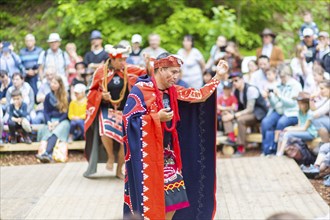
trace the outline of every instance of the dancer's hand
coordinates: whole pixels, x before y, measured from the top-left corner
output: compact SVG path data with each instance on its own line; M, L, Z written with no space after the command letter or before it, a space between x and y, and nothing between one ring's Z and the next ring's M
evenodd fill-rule
M102 99L106 101L110 101L111 97L110 93L108 92L102 92Z
M172 120L173 116L173 111L169 111L171 110L168 108L163 108L165 109L161 109L158 113L159 117L161 122L166 122Z

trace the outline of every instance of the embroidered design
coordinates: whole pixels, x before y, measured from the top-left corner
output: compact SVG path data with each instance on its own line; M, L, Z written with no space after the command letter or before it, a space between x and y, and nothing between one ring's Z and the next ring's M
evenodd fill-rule
M120 77L118 76L114 76L113 78L113 82L115 85L119 85L120 83Z
M184 181L182 179L181 181L170 184L164 186L164 190L167 191L171 190L173 193L173 189L178 189L180 192L179 188L182 187L185 189Z
M93 114L95 110L95 107L90 107L90 108L86 110L86 120L84 121L89 121L90 118Z
M204 154L206 150L204 145L205 141L204 139L205 135L205 131L206 130L202 129L204 123L206 122L204 120L205 114L204 110L203 112L204 103L201 103L199 110L200 111L199 118L200 123L199 125L200 135L199 133L200 139L199 147L200 149L200 160L197 162L200 164L200 168L199 172L200 174L199 185L200 185L198 193L199 194L198 205L197 214L196 219L202 219L202 212L201 208L205 207L204 206L202 199L205 197L203 191L205 187L204 184L204 180L206 179L205 172L205 158Z
M141 171L143 176L143 182L141 183L143 187L143 191L142 195L143 197L143 201L141 204L141 206L143 206L144 219L149 219L146 215L150 208L143 204L150 199L144 194L150 189L143 183L150 177L145 173L142 171L147 169L146 168L149 166L145 161L145 159L148 155L144 149L145 148L149 145L144 141L144 136L145 138L148 134L143 128L144 127L148 125L148 124L141 116L142 123L142 131L144 131L144 132L141 139L142 149L141 148L142 154L142 160L141 158L142 165L144 169Z
M134 85L137 85L135 86L146 87L144 86L152 88L153 87L153 83L151 82L140 82L142 81L138 82Z
M131 116L135 114L140 112L141 113L145 112L146 110L143 106L141 99L136 95L134 94L129 94L127 103L129 103L130 101L130 105L134 106L128 112L123 115L124 124L125 126L125 130L127 130L128 121ZM134 100L130 100L131 97ZM125 104L127 105L129 104Z

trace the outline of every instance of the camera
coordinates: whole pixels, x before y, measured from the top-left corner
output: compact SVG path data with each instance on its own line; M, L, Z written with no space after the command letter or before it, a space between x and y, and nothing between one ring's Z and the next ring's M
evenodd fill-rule
M275 91L272 89L268 89L269 94L270 93L273 93Z

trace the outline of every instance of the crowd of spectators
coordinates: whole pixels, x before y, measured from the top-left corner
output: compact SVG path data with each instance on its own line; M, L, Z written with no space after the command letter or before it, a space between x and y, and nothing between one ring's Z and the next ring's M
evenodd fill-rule
M311 13L307 12L304 16L304 21L299 32L301 42L297 45L294 57L285 57L281 48L276 45L276 34L267 27L260 35L263 45L255 51L255 56L244 57L240 55L238 45L222 36L218 36L206 62L201 52L195 47L193 35L185 35L182 42L182 48L176 53L184 59L181 76L177 83L186 87L201 88L215 73L217 62L222 59L228 62L230 70L223 78L218 87L218 126L228 137L227 143L235 146L237 154L243 154L249 144L246 140L247 128L259 124L262 137L262 155L274 154L278 156L285 154L291 138L297 138L308 142L320 136L321 141L318 148L313 151L317 159L314 165L301 167L304 172L322 172L330 167L330 148L329 143L330 121L329 115L330 109L330 42L328 33L320 30L313 21ZM102 33L95 29L90 36L91 49L83 56L78 55L75 43L65 44L65 50L61 49L61 38L58 33L51 33L47 40L50 48L41 48L37 46L35 37L31 34L26 35L25 40L26 47L19 50L6 40L0 43L0 122L1 142L8 142L12 143L23 142L30 144L33 139L46 141L46 149L51 155L52 148L58 139L70 142L84 138L83 134L86 104L86 94L94 71L109 58L103 47ZM161 37L156 34L150 34L148 38L149 47L142 48L142 36L134 33L130 42L122 41L123 45L131 43L132 51L126 62L134 65L145 66L144 54L148 54L152 57L156 57L167 50L161 47ZM44 124L45 129L39 129L38 134L31 130L31 124ZM3 125L8 125L9 131L3 131ZM236 125L238 132L234 132Z

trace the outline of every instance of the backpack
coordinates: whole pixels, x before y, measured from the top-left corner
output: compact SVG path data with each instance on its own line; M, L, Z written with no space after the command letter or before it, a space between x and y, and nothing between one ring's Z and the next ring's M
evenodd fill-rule
M324 55L321 61L321 64L323 68L324 68L326 72L330 73L330 52L328 52L328 53Z
M307 165L314 164L316 157L309 149L306 143L301 140L302 139L296 138L289 138L285 147L285 153L289 158L293 158L300 166L302 164Z

